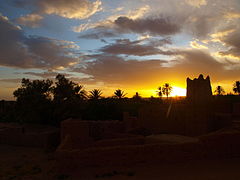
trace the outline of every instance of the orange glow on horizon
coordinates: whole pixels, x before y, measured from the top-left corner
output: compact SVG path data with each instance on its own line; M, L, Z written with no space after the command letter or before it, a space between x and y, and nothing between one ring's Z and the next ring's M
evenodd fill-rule
M135 92L134 90L130 90L130 89L125 92L128 92L127 97L129 97L129 98L133 96L136 92L138 92L141 97L147 98L152 96L154 97L158 97L157 92L158 92L156 87L156 89L147 89L147 88ZM186 88L184 88L177 86L172 86L172 91L170 95L168 96L171 97L182 96L186 96ZM163 97L166 97L164 94Z
M174 97L177 96L186 96L186 88L176 87L178 86L173 86L172 92L170 96Z

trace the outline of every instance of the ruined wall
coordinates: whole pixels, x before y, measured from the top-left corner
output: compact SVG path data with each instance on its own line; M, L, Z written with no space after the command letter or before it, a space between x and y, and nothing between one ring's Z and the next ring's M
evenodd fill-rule
M61 139L65 139L63 138L67 135L69 135L73 138L77 139L78 142L87 140L91 141L94 140L107 138L108 135L111 136L111 134L124 132L125 126L124 128L124 123L119 121L114 120L112 121L87 121L76 119L68 119L61 122Z
M168 118L167 115L167 110L171 104L159 105L145 107L139 110L139 115L137 123L137 127L143 127L149 130L154 134L165 133L180 134L190 136L196 136L204 134L210 132L210 128L212 117L212 112L207 108L201 106L197 107L190 104L174 104L173 102Z
M36 125L22 125L11 123L0 123L0 144L5 144L19 146L34 147L38 147L46 149L52 148L56 147L59 143L60 140L59 135L60 133L58 128L40 125L36 127Z
M137 125L138 127L142 127L148 129L153 133L155 134L160 133L165 133L169 132L169 124L166 118L166 115L168 106L166 105L149 105L140 109L138 113L138 118Z

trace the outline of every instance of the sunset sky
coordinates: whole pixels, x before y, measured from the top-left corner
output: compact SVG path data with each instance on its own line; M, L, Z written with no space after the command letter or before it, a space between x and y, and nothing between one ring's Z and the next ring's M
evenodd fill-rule
M60 72L75 82L83 85L87 91L97 88L102 90L104 96L111 96L114 90L119 88L125 91L130 98L136 92L145 97L156 96L156 89L168 81L174 88L174 95L184 95L184 90L180 88L186 88L186 77L195 78L201 73L205 76L210 75L213 91L217 85L221 85L227 92L231 92L234 81L240 80L240 0L235 0L0 0L0 99L13 99L12 93L20 84L22 78L37 79L53 79Z

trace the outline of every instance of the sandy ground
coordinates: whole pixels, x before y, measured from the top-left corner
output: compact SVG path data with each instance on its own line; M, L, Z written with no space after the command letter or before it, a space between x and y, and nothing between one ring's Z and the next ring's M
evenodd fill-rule
M34 148L18 147L4 145L0 145L0 180L82 180L89 180L93 179L98 180L108 180L106 179L115 180L129 179L132 180L156 180L160 179L165 180L236 180L240 179L240 158L215 160L209 160L193 161L181 163L174 163L164 164L160 163L156 165L140 165L132 167L94 167L82 168L76 174L61 173L57 173L56 168L56 163L53 154L45 152L43 150Z
M0 144L0 180L33 180L44 180L51 179L55 174L55 161L52 153L47 153L45 152L41 149L12 146L4 145Z

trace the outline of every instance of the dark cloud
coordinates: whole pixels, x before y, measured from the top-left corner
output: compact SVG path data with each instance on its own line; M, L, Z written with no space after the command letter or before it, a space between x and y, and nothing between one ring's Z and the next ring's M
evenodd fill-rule
M213 57L207 52L199 50L185 50L183 51L179 51L178 62L179 62L176 66L172 67L177 71L185 74L186 72L189 74L199 74L203 72L206 74L213 74L213 72L216 76L218 74L220 77L220 74L224 75L223 73L224 69L224 64L220 63Z
M107 83L120 83L124 84L127 82L132 81L132 83L142 81L142 78L144 74L148 74L154 72L159 69L163 63L167 62L163 60L149 60L145 61L131 60L124 60L123 58L115 56L110 56L96 55L95 58L97 60L86 62L86 63L84 67L76 68L72 70L74 71L84 73L88 75L90 75L92 80L99 81Z
M224 81L234 81L234 79L239 79L240 77L240 68L236 68L232 69L227 68L227 67L232 64L226 63L221 63L218 61L212 56L207 52L199 50L189 50L181 52L181 56L179 59L180 63L175 66L174 67L174 71L178 73L182 73L182 75L195 77L199 74L203 74L210 75L211 79L215 82Z
M38 63L40 63L39 66L43 65L43 67L50 67L57 68L62 66L65 67L70 66L68 65L78 60L74 57L71 57L70 53L74 53L74 52L71 48L72 44L64 41L42 37L32 37L34 36L30 37L25 40L25 44L27 45L29 50L34 56Z
M23 66L29 62L32 58L28 56L27 48L22 45L23 40L24 42L25 37L22 32L19 28L8 21L7 17L1 16L0 14L0 47L1 51L0 60L0 64L4 66Z
M96 26L91 32L84 34L79 36L79 38L90 39L99 39L109 37L116 37L121 35L125 33L130 33L149 34L155 36L164 36L173 35L179 33L181 30L181 24L170 18L150 18L150 17L143 19L144 18L132 19L127 17L121 16L114 21L107 25L104 24Z
M152 18L140 19L136 19L134 20L127 17L126 17L120 16L122 17L118 17L114 22L114 23L120 31L126 32L143 33L148 33L154 35L170 35L174 34L179 33L181 28L180 24L178 24L170 20L172 19L168 18Z
M200 74L210 75L211 79L215 81L228 80L232 80L233 78L240 77L239 70L227 70L224 64L220 63L215 59L208 53L203 51L197 50L185 50L176 52L178 55L169 61L156 59L154 60L124 60L123 58L116 56L109 56L101 54L93 56L91 61L86 62L84 66L77 68L73 69L73 71L84 73L91 77L89 80L96 82L103 82L106 84L114 85L118 84L125 85L129 87L137 86L140 87L144 84L151 85L156 85L160 82L164 81L169 82L177 82L182 83L183 79L186 79L186 77L196 77Z
M196 38L204 39L205 38L216 29L217 26L221 23L223 18L222 15L218 14L210 13L203 14L197 11L196 13L189 14L189 16L182 17L182 21L179 21L179 23L182 23L183 31L184 31L189 34Z
M62 74L66 76L69 76L69 74L65 73L61 73L49 71L45 71L47 72L39 72L41 73L35 72L26 72L23 74L30 75L43 78L55 78L58 74Z
M215 32L217 28L222 26L224 20L228 21L225 16L225 12L230 10L231 3L220 2L217 6L215 2L208 3L208 6L202 6L198 8L194 7L187 7L177 1L173 2L169 1L164 2L168 4L168 8L164 9L163 7L156 7L160 11L153 11L152 15L150 13L135 19L130 16L116 16L116 19L112 19L108 21L103 21L99 23L95 23L95 25L90 23L88 26L90 29L93 28L94 32L86 35L87 38L99 38L98 33L100 33L102 38L106 35L106 37L110 37L121 34L128 33L149 34L153 36L158 36L175 35L182 32L189 34L196 38L205 38L211 33ZM110 34L107 31L112 30ZM84 38L85 35L81 36ZM227 9L221 8L223 7ZM105 29L106 34L104 32ZM173 5L173 7L170 6ZM155 9L155 7L152 8Z
M156 41L158 40L153 41L153 40L146 44L140 44L144 42L143 40L131 41L128 39L117 39L115 43L108 45L100 49L101 52L112 54L122 54L139 56L154 55L158 54L167 55L172 55L176 53L169 51L164 51L158 48L157 46L162 46L170 43L169 40L162 40Z
M0 46L1 52L0 61L0 65L5 66L17 67L26 68L41 68L45 69L58 68L62 66L66 67L70 64L76 62L78 59L72 56L74 52L74 44L70 42L53 39L43 37L31 36L26 36L22 30L17 26L13 25L5 16L0 16Z
M239 8L236 4L236 0L222 1L218 1L217 3L213 0L206 1L206 5L198 5L204 2L200 0L191 1L191 6L187 6L184 3L177 0L170 0L168 1L164 1L154 2L151 6L151 14L150 12L136 18L132 17L129 15L123 15L115 16L108 21L101 21L103 22L89 24L88 27L96 30L99 28L104 28L107 30L112 29L121 34L126 33L137 33L141 34L145 33L150 34L153 36L175 35L182 32L189 34L196 38L202 39L207 38L208 35L217 31L217 29L232 23L236 25L235 21L239 15ZM162 4L160 5L156 7L156 4Z
M231 33L227 36L221 39L222 42L226 44L229 48L227 51L221 51L220 54L224 56L228 55L233 56L239 58L240 58L240 32L240 28L238 29L237 29L233 32Z

